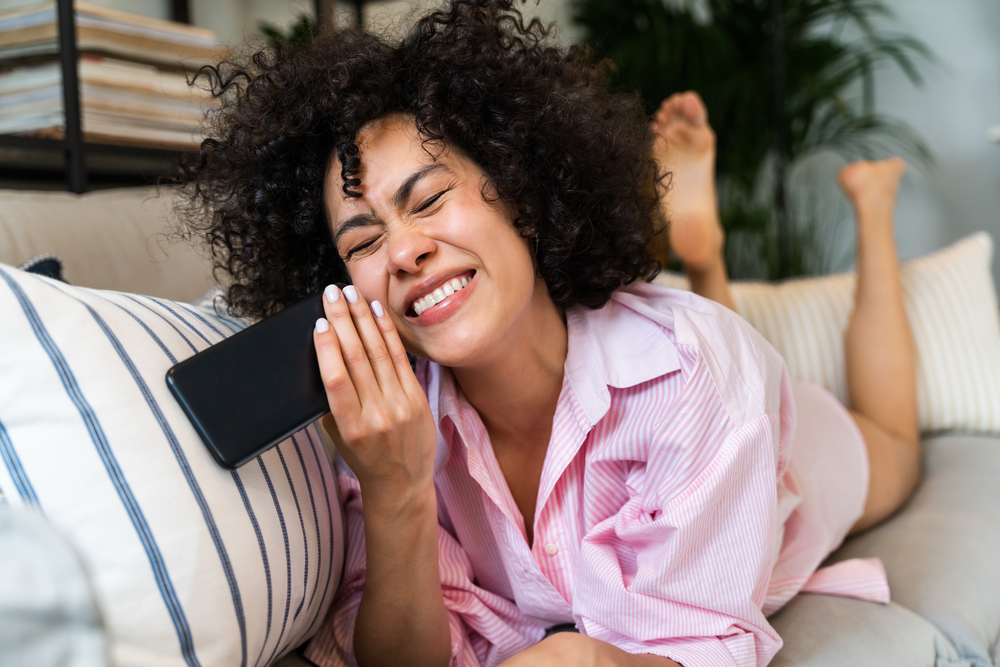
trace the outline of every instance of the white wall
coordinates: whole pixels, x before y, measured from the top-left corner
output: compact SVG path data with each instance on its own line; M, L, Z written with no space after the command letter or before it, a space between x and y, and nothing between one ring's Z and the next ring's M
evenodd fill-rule
M87 0L93 4L156 18L169 19L169 7L168 0ZM38 5L41 0L0 0L0 13Z
M188 0L191 4L192 22L196 25L214 30L221 41L236 48L246 45L252 46L259 43L260 37L258 22L262 20L284 26L290 23L300 14L313 14L313 4L311 0Z
M877 79L877 110L905 120L924 136L937 158L937 164L927 169L912 169L903 184L897 214L897 239L902 257L909 257L927 253L974 231L987 230L1000 243L1000 144L990 143L986 137L987 126L1000 125L1000 3L994 0L888 0L903 28L929 45L939 59L938 65L922 68L927 78L922 88L914 89L900 72L887 72ZM1000 285L1000 262L994 261L994 281Z
M527 0L521 10L527 19L537 17L547 24L555 21L559 29L558 37L565 43L572 43L579 35L579 30L572 25L569 2L564 0ZM364 13L366 25L380 25L386 22L395 22L400 17L411 16L415 11L420 14L442 3L432 0L367 0Z
M169 19L169 2L166 0L87 0L93 4L161 19Z
M916 88L897 67L886 67L876 75L876 111L905 121L923 137L936 159L931 165L911 164L901 187L896 213L896 239L902 259L925 255L977 230L988 230L1000 244L1000 145L987 140L987 127L1000 125L1000 4L995 0L883 0L897 15L886 27L914 35L934 52L935 62L918 62L924 82ZM834 184L837 170L845 163L837 157L821 156L805 162L793 177L793 190L804 182L819 183L820 196L834 216L843 218L843 246L833 253L841 259L835 270L850 268L853 240L853 224ZM1000 262L993 261L994 285L1000 285Z

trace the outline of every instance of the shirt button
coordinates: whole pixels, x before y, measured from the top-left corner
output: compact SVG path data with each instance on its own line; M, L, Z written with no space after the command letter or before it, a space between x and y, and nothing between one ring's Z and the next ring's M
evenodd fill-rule
M556 555L559 549L557 545L553 543L549 543L544 546L545 552L549 555Z

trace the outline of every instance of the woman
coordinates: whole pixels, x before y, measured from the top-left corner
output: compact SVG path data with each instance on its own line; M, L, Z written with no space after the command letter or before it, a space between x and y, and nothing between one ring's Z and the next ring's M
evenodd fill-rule
M580 52L547 46L540 23L524 24L510 1L456 0L447 10L430 14L397 43L353 32L335 33L304 54L258 54L250 66L220 72L224 99L213 138L181 174L193 195L190 222L212 241L218 267L231 275L230 303L244 314L261 316L324 288L326 317L316 323L315 342L332 412L323 422L337 446L340 489L348 524L346 571L334 606L306 655L320 665L662 665L767 664L781 642L764 617L794 595L848 531L876 523L903 502L916 480L916 399L907 395L913 364L891 245L891 212L868 184L853 186L862 232L858 305L849 333L849 370L857 423L818 388L793 388L776 353L736 315L701 297L635 283L656 273L647 249L661 211L661 162L674 171L671 242L687 265L696 290L725 302L729 298L711 187L712 135L697 97L668 99L650 131L636 99L610 96L603 76ZM891 168L860 166L859 179L894 187ZM883 407L893 415L913 413L899 434L878 419ZM329 284L346 276L353 284L342 291ZM545 634L568 623L581 632ZM803 416L794 442L796 400ZM886 372L894 372L892 393L884 390ZM414 373L405 353L421 358ZM840 584L859 583L849 571Z

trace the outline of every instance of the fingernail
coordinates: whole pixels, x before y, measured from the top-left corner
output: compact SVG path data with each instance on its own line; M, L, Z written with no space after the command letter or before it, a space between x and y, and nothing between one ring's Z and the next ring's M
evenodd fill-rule
M330 327L327 319L323 318L316 319L315 327L316 333L324 333L328 331Z
M339 298L340 294L340 290L334 285L329 285L325 288L324 293L326 300L330 303L336 302Z
M381 305L378 300L374 300L371 304L371 308L375 315L380 318L383 317L384 313L383 307Z
M349 285L343 288L343 292L348 302L352 304L356 303L358 300L358 294L356 289L353 285Z

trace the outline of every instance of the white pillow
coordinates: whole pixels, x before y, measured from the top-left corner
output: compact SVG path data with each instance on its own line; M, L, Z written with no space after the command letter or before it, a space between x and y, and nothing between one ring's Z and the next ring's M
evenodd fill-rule
M994 242L986 232L978 232L936 253L902 263L901 272L905 304L917 347L919 426L925 432L948 430L1000 433L1000 312L990 269ZM822 277L791 280L781 283L734 283L732 287L736 308L784 357L793 378L815 382L829 389L843 404L848 404L843 339L853 305L855 274L845 273ZM675 274L660 274L654 283L688 289L687 279Z
M110 664L121 666L265 665L301 643L317 629L333 597L343 562L343 524L331 462L314 424L234 472L217 466L167 389L164 376L169 367L231 334L233 324L184 304L130 294L74 287L0 265L0 493L13 505L36 506L76 552L88 574L106 631Z

